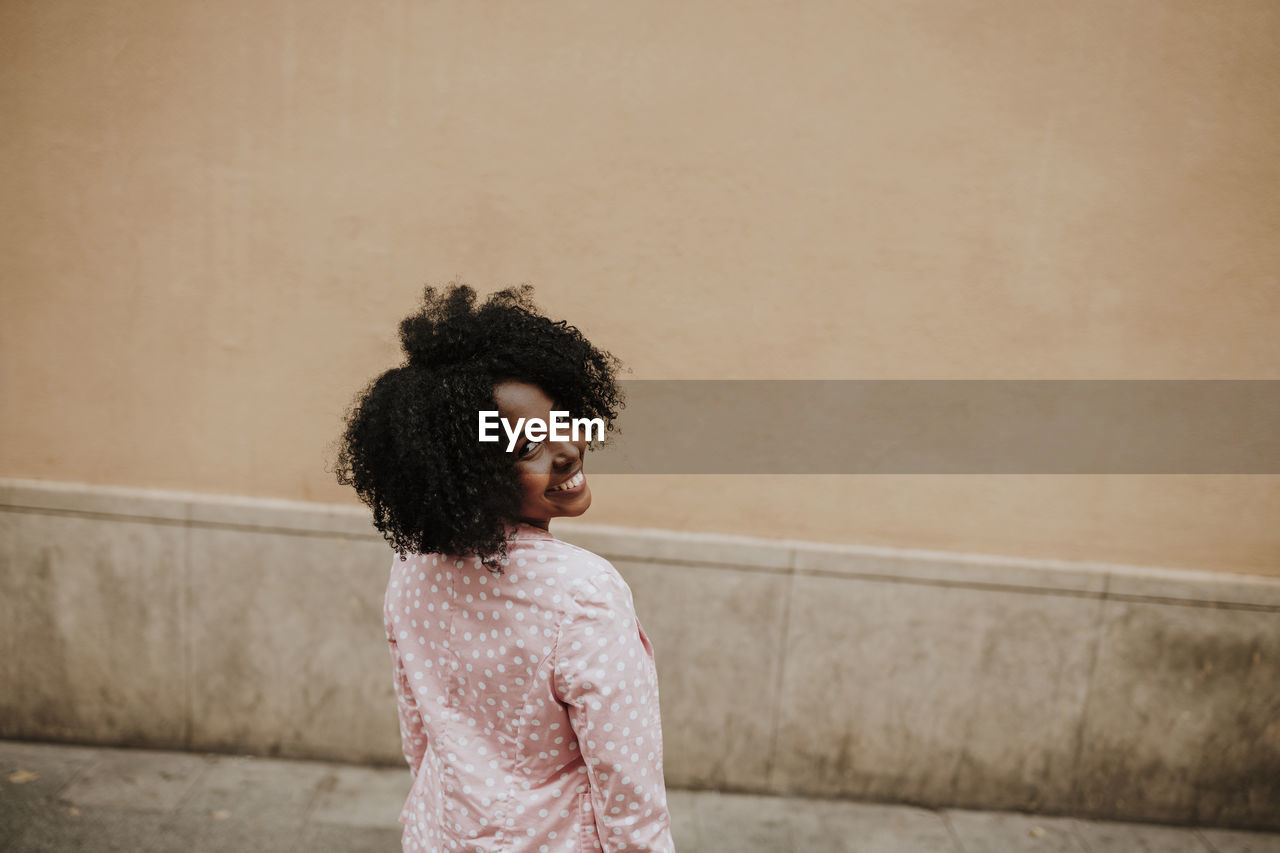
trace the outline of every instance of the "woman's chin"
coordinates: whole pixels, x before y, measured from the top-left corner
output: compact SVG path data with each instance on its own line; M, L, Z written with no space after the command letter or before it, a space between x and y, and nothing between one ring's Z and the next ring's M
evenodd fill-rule
M562 509L562 517L574 517L582 515L590 507L592 498L590 491L589 486L584 486L583 494L577 499Z

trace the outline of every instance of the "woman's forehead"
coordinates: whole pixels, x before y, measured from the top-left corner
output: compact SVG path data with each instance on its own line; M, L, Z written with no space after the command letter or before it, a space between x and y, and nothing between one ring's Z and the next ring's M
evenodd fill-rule
M553 400L539 387L527 382L515 380L508 380L496 384L494 388L494 400L502 417L538 417L545 418L554 405Z

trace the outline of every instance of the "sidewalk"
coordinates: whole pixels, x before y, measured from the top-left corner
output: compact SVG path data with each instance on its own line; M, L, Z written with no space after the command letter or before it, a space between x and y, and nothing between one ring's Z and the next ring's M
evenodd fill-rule
M70 851L162 853L395 853L401 849L397 814L409 785L408 770L170 752L79 747L0 741L0 852ZM675 842L681 853L819 853L838 850L871 853L1262 853L1280 853L1280 835L1041 817L1020 814L948 810L669 790Z

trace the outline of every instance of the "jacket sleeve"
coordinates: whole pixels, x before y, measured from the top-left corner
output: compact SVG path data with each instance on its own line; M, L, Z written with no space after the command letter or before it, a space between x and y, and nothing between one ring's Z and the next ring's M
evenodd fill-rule
M674 853L666 798L658 685L652 647L636 616L630 591L619 575L602 574L576 585L555 643L554 681L557 698L565 704L585 764L597 831L605 853L640 851Z
M393 664L394 681L401 737L402 752L409 767L411 777L416 780L425 752L427 744L426 732L419 713L417 701L410 684L406 670L401 659L395 636L389 628L388 637Z

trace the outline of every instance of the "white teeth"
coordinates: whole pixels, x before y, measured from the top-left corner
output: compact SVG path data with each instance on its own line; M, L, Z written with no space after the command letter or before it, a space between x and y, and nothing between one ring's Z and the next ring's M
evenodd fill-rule
M584 478L583 472L579 471L574 477L562 484L547 491L559 491L574 488L580 484Z

